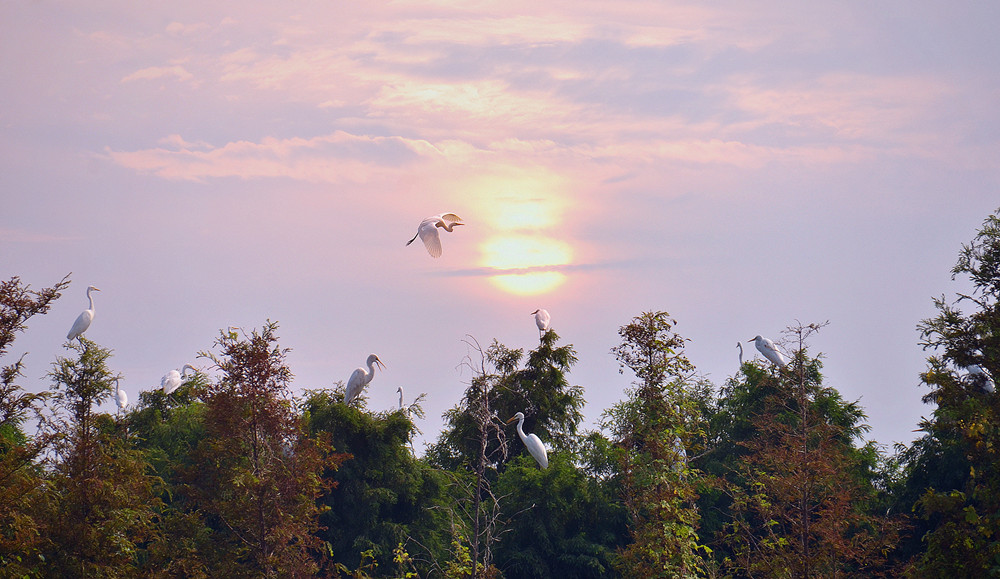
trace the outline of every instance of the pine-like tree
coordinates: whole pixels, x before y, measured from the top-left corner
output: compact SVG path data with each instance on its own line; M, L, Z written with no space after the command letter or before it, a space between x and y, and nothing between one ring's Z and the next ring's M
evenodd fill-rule
M921 379L932 388L923 401L937 405L931 417L920 424L925 434L905 452L908 503L917 495L916 510L924 520L917 526L917 536L921 537L925 548L913 560L912 575L922 577L945 577L1000 576L1000 395L996 394L995 378L1000 378L1000 214L999 210L986 219L972 242L962 247L958 261L952 270L952 277L966 277L971 282L972 292L959 294L952 304L943 297L935 300L938 315L922 322L919 327L924 348L935 350Z
M78 341L68 342L65 347L79 354L74 358L59 358L53 366L53 400L57 413L51 423L56 436L54 461L45 508L46 523L43 535L48 543L45 555L46 575L64 577L137 577L143 545L154 539L153 517L157 502L153 488L156 482L142 453L133 448L127 428L127 417L117 419L97 408L110 399L120 377L110 370L107 363L112 353L82 336Z
M738 577L872 577L887 570L884 555L897 541L898 522L871 514L870 509L875 497L867 462L871 452L857 450L852 444L864 431L863 414L856 404L843 402L838 393L821 385L820 360L806 356L804 341L822 326L813 324L788 329L799 345L787 370L770 367L769 371L752 364L745 364L742 371L752 382L739 390L763 393L736 443L742 448L724 479L730 496L728 531L725 538L728 570Z
M284 363L288 350L277 346L276 323L269 322L260 330L244 336L235 331L221 332L216 344L221 353L203 353L222 375L218 381L207 385L201 395L205 405L205 435L193 454L191 467L185 471L182 492L193 509L203 515L210 532L211 549L207 549L205 565L210 575L232 577L314 577L321 569L322 542L317 536L320 510L317 501L329 484L322 476L326 468L335 467L337 457L329 453L326 442L309 436L304 422L293 406L289 390L292 373Z
M623 342L612 350L623 369L629 368L638 379L627 400L616 405L605 413L604 423L617 447L617 458L625 506L630 521L632 541L620 554L616 568L626 577L692 577L702 573L701 553L705 552L697 534L699 515L695 504L697 471L689 467L687 449L700 443L703 433L693 376L694 367L683 353L684 339L672 330L676 323L665 311L643 313L618 330Z
M38 413L47 395L27 392L17 383L23 375L24 355L11 363L0 367L0 567L13 576L29 575L41 565L37 552L41 542L37 522L31 513L31 506L36 502L43 487L42 476L37 461L48 446L50 439L44 432L29 437L23 427L30 415ZM28 320L34 316L46 313L69 284L68 275L52 287L34 291L17 277L0 283L0 358L5 357L18 334L24 331Z

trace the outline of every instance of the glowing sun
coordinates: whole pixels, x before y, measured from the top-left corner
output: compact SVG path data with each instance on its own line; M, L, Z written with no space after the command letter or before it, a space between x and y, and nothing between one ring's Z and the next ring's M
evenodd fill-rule
M501 235L488 240L483 247L483 266L498 272L490 277L491 282L502 290L519 295L533 295L548 292L560 286L566 279L566 275L556 268L571 263L572 252L568 244L546 237L523 235Z

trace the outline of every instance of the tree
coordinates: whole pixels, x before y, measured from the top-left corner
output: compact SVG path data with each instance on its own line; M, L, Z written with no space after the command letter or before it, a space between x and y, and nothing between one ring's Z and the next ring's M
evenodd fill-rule
M351 569L362 564L363 552L377 567L388 568L393 566L397 548L403 543L414 556L414 562L420 570L429 573L433 563L445 557L451 538L447 522L440 508L448 503L445 491L447 482L443 474L414 457L408 445L416 427L402 411L373 414L343 403L343 397L333 391L309 391L302 407L309 419L310 431L317 436L327 436L334 450L344 458L339 468L326 474L336 486L320 500L325 509L320 520L325 528L319 535L329 544L333 560Z
M503 509L510 520L498 544L495 557L496 565L507 579L529 578L592 577L612 577L617 575L612 565L616 550L628 542L626 513L618 499L619 486L612 481L595 476L596 465L586 463L600 450L589 447L598 442L587 440L580 446L589 450L583 457L587 469L574 464L575 457L565 452L554 455L547 469L540 469L531 457L523 455L509 463L495 485L496 493L504 498Z
M744 364L743 373L754 381L739 390L765 393L749 418L749 424L738 430L736 442L742 448L726 477L731 517L724 540L728 549L727 568L738 576L791 577L802 578L836 576L869 577L886 570L882 554L895 544L898 527L897 522L872 515L869 509L875 495L870 473L871 445L860 451L851 444L867 429L859 422L865 417L856 403L844 403L836 391L821 386L820 360L806 356L805 340L823 325L812 324L788 329L799 344L789 369L763 369L753 364Z
M38 524L26 507L35 501L41 488L41 476L36 461L48 446L50 439L42 433L30 438L24 431L24 424L30 414L39 412L47 395L26 392L17 382L23 375L24 355L12 363L0 367L0 567L13 575L26 575L38 565L37 550L39 543ZM6 356L17 335L26 329L28 320L34 316L48 312L52 304L70 283L67 276L53 286L36 292L15 277L0 283L0 358Z
M44 536L47 543L45 552L46 574L53 576L88 576L117 577L134 575L138 567L142 547L155 536L152 521L156 501L153 489L155 481L141 452L132 449L127 428L127 419L116 420L108 414L97 411L98 406L109 400L120 377L109 369L107 363L112 353L82 336L78 341L68 342L65 347L79 354L74 358L60 358L54 363L52 372L54 401L57 414L51 422L56 436L54 465L49 481L51 492L46 495Z
M696 534L699 516L696 505L695 479L698 474L687 462L687 449L701 444L704 429L699 420L697 397L691 390L691 377L694 367L683 354L684 339L672 330L676 323L665 311L643 313L618 330L623 342L612 350L622 369L629 368L639 380L627 399L605 412L604 424L610 431L617 447L617 460L621 476L624 502L631 526L632 542L621 552L617 567L623 576L662 577L693 576L702 573L700 552L705 551Z
M206 405L197 398L208 385L206 374L198 373L168 397L159 387L139 393L138 402L128 415L130 438L134 447L142 451L159 481L156 489L159 499L156 510L157 536L148 546L143 572L149 577L180 577L189 578L208 577L207 561L212 558L203 555L212 548L211 530L199 516L184 491L184 474L194 468L193 451L206 436L205 427Z
M919 325L922 346L935 352L928 360L928 368L920 378L931 390L923 400L936 405L931 418L921 422L922 436L905 453L906 501L911 503L917 494L915 509L923 519L917 529L926 548L913 561L912 574L923 577L1000 576L1000 401L992 384L994 377L1000 377L1000 214L999 210L988 217L971 242L962 246L958 260L952 271L952 279L961 276L971 282L972 292L960 293L951 304L943 297L933 300L938 314Z
M550 330L541 337L539 347L530 352L524 369L519 367L523 358L523 350L509 348L495 341L484 351L472 337L468 342L471 352L462 365L472 370L473 376L461 402L445 414L446 428L428 454L431 463L454 474L453 484L456 494L455 522L457 535L469 537L471 569L477 574L493 574L494 548L503 533L502 528L511 515L501 504L502 496L494 493L493 488L499 476L513 457L527 452L520 441L509 443L506 420L518 412L525 413L525 429L533 432L551 448L569 450L575 444L583 401L581 388L569 385L566 375L577 359L571 346L555 347L559 335Z
M318 571L322 543L317 536L320 510L316 502L329 485L322 477L325 469L336 466L338 457L329 454L326 442L310 436L301 417L295 413L288 391L292 375L284 360L288 350L277 346L277 324L268 322L262 329L243 336L234 331L221 332L216 344L221 353L201 353L221 372L221 379L206 386L200 397L205 401L205 436L193 453L192 466L185 471L183 492L193 508L202 513L211 532L211 558L206 564L212 575L232 577L313 577Z
M582 415L584 401L582 388L569 384L567 376L577 359L572 345L556 346L560 337L550 329L543 335L537 348L529 352L523 367L524 354L522 349L512 349L495 341L483 352L477 343L472 345L485 363L468 365L491 384L481 392L487 397L477 403L484 403L491 414L504 421L520 411L525 414L525 430L536 434L549 445L559 448L571 448L575 441ZM453 469L464 463L470 467L477 462L480 452L479 425L466 403L449 410L445 417L447 427L429 453L432 462L444 468ZM501 469L512 456L500 451L500 439L488 439L485 454L494 467Z

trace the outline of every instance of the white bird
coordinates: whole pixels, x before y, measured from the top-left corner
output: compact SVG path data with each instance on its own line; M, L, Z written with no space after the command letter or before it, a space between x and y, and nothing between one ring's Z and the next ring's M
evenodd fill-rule
M419 224L417 234L406 243L407 247L419 236L424 244L429 254L435 258L440 257L442 253L442 247L438 228L442 228L451 233L455 226L464 225L461 221L460 217L453 213L445 213L426 218Z
M194 372L198 370L189 364L185 364L181 371L176 370L172 370L162 377L161 382L161 388L165 395L169 395L180 387L188 369Z
M119 410L124 410L128 405L128 397L125 391L121 390L119 385L119 381L120 380L116 379L116 403Z
M737 347L739 351L739 363L741 367L743 363L742 357L743 359L743 351L742 344L741 342L737 342Z
M774 364L781 368L785 368L787 364L782 354L777 349L772 341L757 334L755 337L747 342L753 341L758 351L766 358Z
M367 359L367 372L363 366L355 369L347 383L346 392L345 403L350 404L361 392L367 384L371 382L375 370L373 364L376 364L384 370L384 365L376 354L370 354Z
M411 415L411 408L404 405L404 396L402 387L401 386L396 389L399 395L399 410L404 413L407 418L412 420Z
M545 309L536 309L533 313L536 325L540 333L540 336L547 332L550 326L551 316Z
M986 370L979 365L974 365L966 367L970 376L975 377L974 379L978 381L981 380L983 389L987 392L991 394L995 392L995 384L992 378Z
M67 340L79 338L89 327L93 320L95 311L94 302L91 291L100 291L100 289L90 285L87 290L87 296L89 300L89 309L83 311L77 318L67 336Z
M683 442L680 437L674 436L673 448L676 455L676 459L673 468L676 472L682 472L688 461L688 457Z
M522 427L525 418L523 412L518 412L506 422L509 424L515 420L518 420L517 427L517 433L531 455L544 470L548 465L547 453L545 448L538 436L533 433L525 434Z

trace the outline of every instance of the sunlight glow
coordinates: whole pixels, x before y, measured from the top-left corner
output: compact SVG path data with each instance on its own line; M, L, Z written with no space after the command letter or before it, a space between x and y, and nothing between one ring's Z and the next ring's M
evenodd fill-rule
M548 292L562 285L569 277L560 269L572 263L573 252L569 244L558 239L565 211L571 205L567 196L569 183L566 178L544 167L503 165L481 172L463 183L462 190L476 201L489 232L480 247L482 254L480 265L490 271L489 279L494 286L506 292L518 295L534 295Z
M492 276L490 280L493 284L507 292L524 296L545 293L556 288L566 281L566 274L554 271L519 274L513 274Z
M498 287L508 292L520 295L534 295L553 290L566 280L566 275L552 268L571 264L572 252L568 244L551 238L523 235L496 236L484 244L484 266L498 271L498 275L491 276L490 280ZM509 274L499 273L506 270L514 270Z

